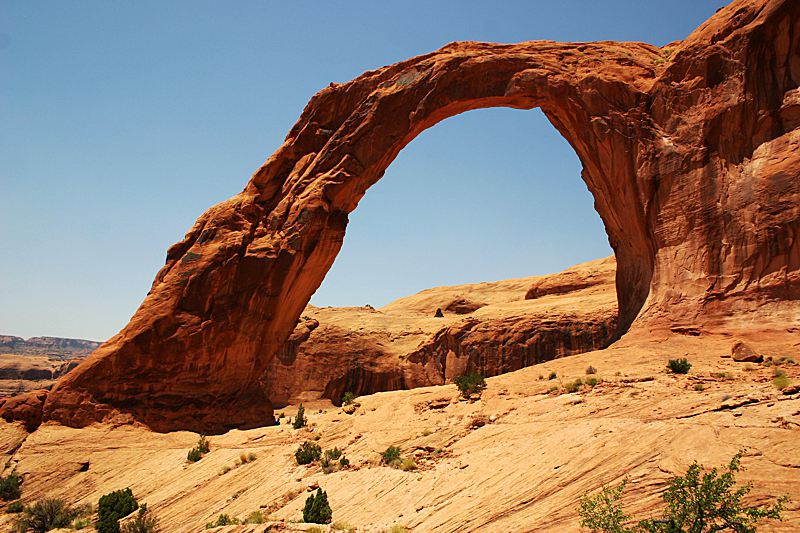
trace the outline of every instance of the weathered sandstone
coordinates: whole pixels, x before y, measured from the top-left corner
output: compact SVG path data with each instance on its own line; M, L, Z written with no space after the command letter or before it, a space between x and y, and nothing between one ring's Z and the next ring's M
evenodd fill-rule
M338 403L343 393L349 391L362 395L383 391L445 384L467 370L493 376L559 357L603 348L612 340L615 329L616 299L614 288L615 261L609 258L576 266L558 274L486 283L435 288L395 301L378 310L371 308L325 308L307 307L290 337L278 351L260 379L274 406L326 398ZM523 299L529 287L541 284L554 287L547 298L534 301ZM465 302L482 302L474 311L466 312ZM578 290L571 285L576 276L585 281ZM436 309L445 309L443 318L434 317Z
M57 384L45 401L43 418L79 427L106 417L138 420L161 431L181 428L214 431L272 423L272 410L260 380L265 369L295 328L297 321L340 249L350 213L404 146L423 130L452 115L479 108L502 106L521 109L539 107L575 150L583 165L582 177L593 197L617 260L618 335L729 332L742 335L797 332L800 289L800 6L795 0L736 0L683 40L661 49L643 43L560 43L536 41L510 45L464 42L367 73L347 83L326 88L312 98L283 144L255 174L240 194L207 210L182 241L169 249L166 262L130 323Z

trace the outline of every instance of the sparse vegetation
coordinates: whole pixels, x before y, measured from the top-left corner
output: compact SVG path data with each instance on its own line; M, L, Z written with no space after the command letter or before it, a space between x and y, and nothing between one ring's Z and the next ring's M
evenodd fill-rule
M215 522L208 523L205 525L205 529L211 529L228 525L238 525L241 523L239 519L235 517L233 518L226 514L221 514Z
M119 524L119 520L136 510L139 506L130 489L128 488L123 490L118 490L108 494L100 498L98 506L98 521L96 527L99 533L119 533L120 529Z
M557 378L558 377L556 372L552 370L548 376L548 380L552 380Z
M696 385L695 383L694 390L697 391L704 391L705 389L704 385L701 383L697 383Z
M434 317L439 318L443 318L444 316L442 311L441 308L437 308Z
M733 380L734 378L735 377L731 374L726 372L716 372L712 373L712 376L716 378L728 380Z
M326 493L319 487L314 495L313 492L307 499L303 511L303 520L308 523L326 524L331 522L332 515L332 511L328 502Z
M296 461L300 465L309 464L319 459L322 453L321 447L317 444L310 441L305 441L298 449L295 454Z
M573 393L579 391L583 383L582 378L578 378L572 382L568 382L564 384L564 388L567 393Z
M423 429L422 436L425 437L426 437L432 434L433 432L433 431L429 429L425 429L424 431Z
M383 452L381 454L382 459L385 464L390 465L394 461L400 458L401 451L399 447L391 445Z
M205 454L209 452L210 448L210 442L207 440L205 435L201 434L199 438L197 446L196 446L189 451L187 455L187 460L190 462L196 462L200 460Z
M350 391L346 391L348 392L345 392L342 398L342 405L348 405L352 404L355 400L356 397L354 393Z
M247 517L244 522L246 524L262 524L266 521L266 517L264 512L260 511L254 511L250 513Z
M139 509L138 515L131 520L123 524L121 528L121 533L158 533L161 531L159 526L157 517L143 504Z
M294 421L292 425L294 429L299 429L307 425L307 421L304 415L304 408L301 402L298 408L298 410Z
M408 471L415 470L416 468L416 464L414 460L412 459L403 459L400 465L400 469L403 471Z
M587 386L592 387L596 386L597 385L602 382L602 379L594 377L588 377L590 378L586 378L585 382L584 382Z
M8 513L17 513L22 512L24 508L23 504L21 500L17 500L8 504L6 511Z
M14 531L20 533L28 531L32 531L35 533L44 533L52 529L68 527L77 514L64 500L58 499L47 499L38 501L31 506L25 507L14 526Z
M772 379L773 386L780 390L787 388L791 384L791 380L785 376L779 376Z
M681 359L670 359L667 365L668 370L675 374L687 374L692 366L685 357Z
M8 476L0 477L0 498L4 501L9 501L18 499L21 495L22 476L13 471Z
M339 459L339 466L341 469L348 468L350 464L349 460L345 457L344 456Z
M355 528L344 522L334 522L330 527L335 531L345 531L349 533L355 532L356 530Z
M597 373L597 369L594 367L590 365L586 370L585 373L588 375L592 375Z
M325 450L324 455L329 459L334 461L339 459L342 455L342 450L341 450L336 447L333 447L335 448Z
M734 473L742 470L740 460L743 452L739 451L719 476L716 467L704 473L703 468L696 463L690 466L685 476L672 478L662 496L665 506L660 520L645 519L632 528L626 527L629 517L622 512L620 499L628 479L623 480L617 488L603 486L600 492L592 497L586 492L581 499L580 508L581 525L596 533L658 533L667 532L708 533L719 531L731 531L737 533L755 533L757 524L765 518L779 519L789 496L783 496L771 507L758 506L746 507L739 501L748 494L752 487L750 483L735 489Z
M485 377L480 374L472 372L469 372L455 379L455 383L460 391L462 397L469 398L476 394L479 396L486 387Z

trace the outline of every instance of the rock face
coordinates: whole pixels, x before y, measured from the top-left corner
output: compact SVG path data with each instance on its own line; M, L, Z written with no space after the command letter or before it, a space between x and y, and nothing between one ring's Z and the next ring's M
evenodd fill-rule
M800 287L800 5L795 0L736 0L682 41L661 49L641 43L579 43L529 42L511 45L468 42L450 44L437 51L363 74L349 83L328 87L313 97L284 142L238 195L207 210L181 242L168 249L166 262L132 321L57 385L45 401L43 418L77 426L117 414L129 415L155 429L187 428L209 432L271 423L273 414L259 378L288 337L341 247L349 214L397 155L416 135L447 117L474 109L501 106L522 109L539 107L574 148L583 165L582 177L593 197L617 259L618 334L630 331L728 329L743 336L754 328L781 331L798 326L797 307Z
M614 286L615 260L608 258L576 266L555 275L431 289L396 301L378 310L371 308L326 308L307 307L290 337L278 351L261 378L263 388L275 407L282 407L288 403L327 398L338 404L345 391L361 395L384 391L445 384L467 371L475 371L487 376L494 376L560 357L603 348L612 340L615 330L617 306ZM524 296L530 289L544 284L553 288L545 298L525 301ZM576 277L585 280L580 289L575 289L573 282ZM435 309L445 309L444 318L435 318Z

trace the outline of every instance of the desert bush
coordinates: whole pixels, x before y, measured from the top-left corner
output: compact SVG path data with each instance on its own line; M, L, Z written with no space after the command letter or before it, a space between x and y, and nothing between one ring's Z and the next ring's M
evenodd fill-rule
M307 421L304 415L305 410L301 402L298 408L298 410L294 421L292 425L294 429L299 429L307 425Z
M551 371L549 375L548 376L548 380L552 380L557 378L557 374L555 371Z
M772 383L777 389L782 390L789 386L791 384L791 380L785 376L781 375L772 379Z
M349 467L350 463L348 459L346 457L342 456L339 460L339 464L338 462L340 468L345 468Z
M136 500L133 496L131 490L128 488L123 490L118 490L101 497L98 504L98 521L96 527L99 533L119 533L119 519L125 517L138 508L138 504Z
M21 533L31 530L35 533L44 533L52 529L67 527L75 516L75 512L65 501L58 499L47 499L38 501L31 506L25 507L15 524L14 531Z
M602 382L602 379L594 377L590 377L586 379L584 383L589 387L593 387Z
M705 388L704 384L700 383L696 383L698 384L695 384L694 389L696 391L704 391L705 389Z
M589 496L588 492L583 495L580 506L581 526L589 528L592 532L613 533L655 533L672 532L708 533L719 531L732 531L738 533L755 533L757 524L765 518L779 519L789 496L783 496L771 507L762 506L744 507L740 500L748 494L752 487L751 483L735 488L734 473L742 470L740 462L743 451L735 455L720 476L716 468L703 472L703 468L697 463L691 464L684 477L675 477L668 481L668 486L662 495L665 506L660 520L642 520L633 528L624 527L629 518L622 512L620 500L627 478L615 489L603 486L598 495Z
M8 504L6 511L8 513L18 513L23 511L24 507L24 506L21 500L17 500Z
M196 446L189 451L187 455L187 460L190 462L197 462L202 458L204 454L208 453L210 449L210 442L207 440L205 435L201 434L199 438L197 446Z
M329 459L334 461L339 459L342 455L342 450L341 450L336 447L333 447L335 448L325 450L324 455Z
M266 520L265 514L261 511L254 511L249 514L244 523L247 524L263 524Z
M401 451L399 447L391 445L383 452L381 454L382 459L385 464L390 464L394 461L400 458Z
M335 531L345 531L349 533L356 532L355 528L344 522L336 522L331 525L331 528Z
M17 500L21 495L21 491L22 477L13 470L7 477L0 477L0 499L6 501Z
M409 471L414 470L416 469L416 465L414 460L412 459L405 459L401 461L400 469L403 471Z
M585 373L588 375L592 375L597 373L597 372L596 368L590 365L586 370Z
M322 451L320 446L315 443L310 441L305 441L298 449L295 454L296 461L300 465L309 464L320 458Z
M437 308L434 317L439 318L443 318L444 316L442 311L441 308Z
M687 374L692 365L688 362L686 358L680 359L673 359L669 360L667 366L668 370L675 374Z
M226 514L220 514L215 522L206 523L205 529L211 529L228 525L238 525L241 523L239 519L235 517L233 518Z
M133 519L128 521L121 526L121 533L158 533L161 531L159 526L157 517L143 504L139 509L139 511Z
M573 393L579 391L581 386L582 386L583 382L581 378L577 378L575 381L564 384L564 389L569 393Z
M332 512L328 502L326 493L319 487L314 495L313 492L307 499L303 511L303 520L308 523L326 524L331 522Z
M486 387L485 378L480 374L472 372L469 372L455 379L455 383L460 391L462 397L468 398L474 394L480 394Z
M305 533L325 533L325 532L321 527L315 526L311 526L305 530Z

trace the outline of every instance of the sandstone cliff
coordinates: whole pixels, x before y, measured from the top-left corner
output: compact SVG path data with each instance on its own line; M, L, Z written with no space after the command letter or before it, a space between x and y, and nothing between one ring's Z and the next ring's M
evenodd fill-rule
M105 418L136 420L161 430L188 428L213 432L274 422L261 378L273 358L292 333L306 305L340 249L350 213L401 150L422 131L452 115L479 108L499 106L523 109L539 107L575 150L583 166L582 177L593 197L617 260L618 335L707 334L724 331L745 337L765 334L797 336L800 283L800 6L796 0L735 0L686 38L661 49L642 43L560 43L535 41L509 45L470 42L450 44L439 50L366 73L347 83L325 88L311 100L282 144L238 195L204 212L182 241L172 247L146 298L128 325L56 385L43 406L43 418L79 427Z

